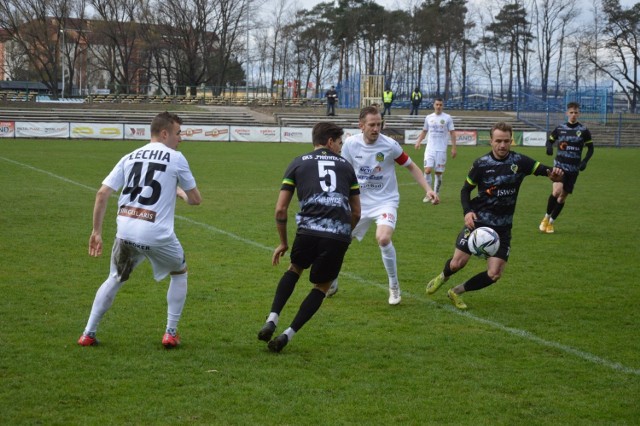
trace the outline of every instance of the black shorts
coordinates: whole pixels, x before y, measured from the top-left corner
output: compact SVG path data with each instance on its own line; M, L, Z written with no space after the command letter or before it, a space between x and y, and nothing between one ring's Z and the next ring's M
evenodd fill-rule
M563 176L562 182L563 184L563 189L566 193L571 194L572 194L574 187L578 177L579 173L565 172Z
M476 223L476 227L482 227L480 226L488 227L497 232L500 238L500 246L494 257L498 257L508 262L510 251L511 231L509 228L488 226L484 224ZM457 237L455 245L456 248L468 254L472 255L472 254L468 247L468 238L472 230L465 226L464 226Z
M320 284L332 281L338 277L345 255L350 243L330 238L314 236L302 234L297 234L294 241L290 257L291 263L303 269L311 267L309 278L310 282L314 284Z

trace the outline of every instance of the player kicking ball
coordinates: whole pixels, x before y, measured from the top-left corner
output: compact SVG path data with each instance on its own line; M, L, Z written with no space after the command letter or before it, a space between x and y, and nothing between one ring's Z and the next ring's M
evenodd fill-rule
M472 231L478 227L488 227L498 234L500 243L498 251L487 259L487 270L475 275L468 280L448 290L447 295L456 308L463 310L468 308L461 296L464 292L480 290L497 282L503 274L510 253L511 231L513 219L520 187L525 177L529 175L546 176L555 182L561 180L564 173L561 169L548 167L531 158L510 150L512 142L512 128L508 123L500 122L493 126L490 132L491 138L491 152L475 160L468 175L461 191L461 202L464 214L464 225L457 237L453 256L445 262L443 271L427 283L426 293L432 295L453 275L466 266L472 254L469 248L468 238ZM471 200L471 194L477 188L477 196Z

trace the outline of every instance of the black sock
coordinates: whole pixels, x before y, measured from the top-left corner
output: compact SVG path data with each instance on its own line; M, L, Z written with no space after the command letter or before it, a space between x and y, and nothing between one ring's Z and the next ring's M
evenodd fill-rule
M447 278L455 273L450 268L450 263L452 259L453 258L451 258L447 260L444 267L443 273L445 277L446 278Z
M300 276L293 271L287 270L283 275L279 282L273 301L271 309L271 312L275 312L279 315L293 292L296 284Z
M489 286L495 282L491 279L486 271L478 274L474 276L467 281L463 285L465 291L475 291Z
M552 195L550 195L548 200L546 213L549 215L551 215L553 211L557 204L557 198Z
M558 217L564 206L564 203L556 203L556 205L552 213L551 214L551 218L554 220Z
M299 331L308 320L310 320L320 307L325 299L325 293L314 287L302 302L298 311L290 326L295 332Z

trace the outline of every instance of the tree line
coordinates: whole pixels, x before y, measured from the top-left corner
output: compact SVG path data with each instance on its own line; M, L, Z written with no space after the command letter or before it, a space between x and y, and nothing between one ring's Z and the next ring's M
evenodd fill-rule
M603 81L614 81L616 90L625 96L632 110L636 111L640 89L638 74L640 67L640 3L625 9L618 0L593 0L587 9L574 0L521 0L493 2L479 9L465 0L418 0L402 9L390 10L370 0L343 0L321 3L309 9L297 9L293 0L163 0L0 0L0 26L11 49L5 53L5 73L13 79L43 80L56 94L63 69L69 89L78 82L73 73L89 67L106 80L103 85L124 92L141 85L157 87L158 93L176 93L204 85L222 89L250 84L278 97L287 82L296 82L293 97L321 96L321 88L365 74L381 74L396 91L410 93L414 86L448 99L453 93L490 92L511 100L520 90L547 98L569 88L596 87Z

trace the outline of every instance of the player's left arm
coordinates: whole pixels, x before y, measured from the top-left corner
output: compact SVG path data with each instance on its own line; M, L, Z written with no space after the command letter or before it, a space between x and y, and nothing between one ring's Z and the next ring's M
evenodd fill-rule
M557 167L549 167L537 162L535 166L533 174L537 176L547 176L551 180L555 182L561 181L564 174L563 170Z
M586 145L587 149L587 152L584 158L581 162L579 168L580 171L584 171L586 169L588 161L589 161L592 156L594 152L594 146L593 144L590 140Z

